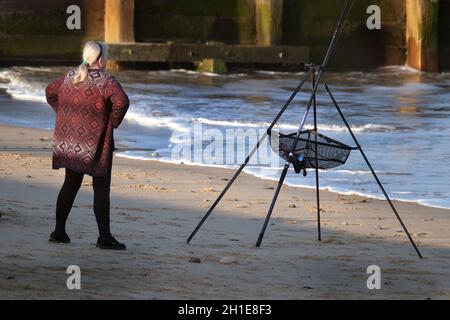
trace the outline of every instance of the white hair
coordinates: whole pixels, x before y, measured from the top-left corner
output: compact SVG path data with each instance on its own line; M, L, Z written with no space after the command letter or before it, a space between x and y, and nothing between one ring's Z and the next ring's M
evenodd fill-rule
M88 72L88 67L95 64L101 57L105 63L108 58L107 49L108 49L106 44L101 42L92 41L88 41L85 45L83 51L83 61L77 69L75 75L72 79L73 84L79 83L85 80L87 76Z

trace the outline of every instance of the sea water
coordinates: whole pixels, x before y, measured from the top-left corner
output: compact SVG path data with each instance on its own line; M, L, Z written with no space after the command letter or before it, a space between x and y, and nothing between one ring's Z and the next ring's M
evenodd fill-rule
M387 67L368 72L325 73L325 78L355 134L392 199L417 202L429 206L450 208L450 192L447 184L450 179L450 74L444 73L435 74L423 73L403 67ZM220 132L254 129L263 133L305 74L261 71L224 75L207 74L184 70L164 71L121 71L116 76L130 97L131 105L123 124L115 134L116 141L127 147L119 149L118 156L199 165L221 166L235 168L253 146L251 140L245 145L232 148L236 160L229 162L207 162L192 156L173 158L173 150L182 143L180 137L192 136L196 125L201 124L203 130L215 129ZM53 110L45 103L44 88L51 80L66 72L69 67L11 67L0 69L0 123L4 124L45 129L53 129L55 117ZM358 194L382 199L379 188L358 150L352 152L346 164L337 168L320 172L320 188L346 194ZM351 146L355 144L324 89L320 87L317 98L318 129L321 133ZM286 133L295 132L304 113L308 101L311 84L307 82L275 128ZM253 163L246 168L246 172L267 179L278 180L284 162L274 165ZM286 180L286 184L311 188L315 187L314 170L305 177L290 170ZM307 119L305 128L312 128L312 112ZM199 148L206 148L208 144L202 143Z

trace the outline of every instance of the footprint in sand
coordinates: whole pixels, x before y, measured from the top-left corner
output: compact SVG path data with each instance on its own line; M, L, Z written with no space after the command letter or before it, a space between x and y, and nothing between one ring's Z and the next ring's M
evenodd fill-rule
M354 198L346 196L339 195L337 200L345 204L365 203L367 203L371 201L371 199L362 199Z
M141 217L127 216L126 215L125 220L130 221L134 221L132 222L138 221L143 219Z
M418 237L423 237L427 235L427 233L416 233L418 234L413 234L413 236Z
M225 257L222 257L219 259L219 263L227 265L232 264L236 264L238 262L237 258L228 256L228 258L226 255Z
M235 198L225 198L222 200L227 201L235 201L233 202L241 201L239 199Z
M124 189L142 189L154 191L175 192L177 191L174 189L168 189L164 187L152 185L150 184L138 184L136 185L128 185L122 186L119 188Z
M313 212L317 212L317 208L314 206L312 207L311 208L310 206L309 211L315 213ZM328 211L323 208L320 208L320 212L323 213L327 213Z
M168 222L163 222L161 223L169 226L181 227L183 226L179 224L174 222L166 221Z
M325 239L321 241L321 243L326 244L332 244L341 245L345 243L340 240L336 239Z

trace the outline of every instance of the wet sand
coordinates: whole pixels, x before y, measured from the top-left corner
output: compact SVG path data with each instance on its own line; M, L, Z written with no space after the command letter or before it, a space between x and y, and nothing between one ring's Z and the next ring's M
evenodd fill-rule
M189 245L185 240L232 175L232 170L114 158L111 205L112 233L129 247L124 253L95 249L97 230L92 210L92 186L90 177L86 176L69 218L67 230L73 242L67 245L47 243L48 237L53 228L56 197L64 179L64 170L51 170L51 132L39 130L0 126L0 299L11 299L277 299L450 299L450 210L431 208L412 203L394 202L425 257L420 261L386 202L357 196L345 196L321 191L322 213L322 242L317 241L315 191L284 186L260 249L254 246L273 194L276 183L243 174ZM66 267L77 264L81 269L81 290L68 290L66 286ZM381 290L367 290L367 268L370 264L381 267Z

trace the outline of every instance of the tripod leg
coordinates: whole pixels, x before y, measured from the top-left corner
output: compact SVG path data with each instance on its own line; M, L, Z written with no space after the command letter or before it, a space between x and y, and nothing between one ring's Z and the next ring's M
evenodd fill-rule
M260 233L256 244L256 247L260 247L262 241L264 236L265 231L267 227L269 221L276 202L280 191L288 171L290 164L288 161L285 165L279 180L276 190L269 209L267 215Z
M231 186L243 170L248 163L253 154L254 154L259 147L260 144L267 135L268 134L264 134L264 135L252 151L245 160L245 161L235 173L221 193L217 198L210 208L187 239L187 243L189 243L192 239L215 208L221 200Z
M189 243L221 200L231 186L249 162L251 158L258 149L264 140L283 114L293 100L297 94L301 89L306 81L309 77L312 71L308 69L308 72L304 76L285 104L276 116L270 125L267 130L257 143L257 144L252 150L236 172L235 173L221 193L207 212L187 239L187 243Z
M319 178L318 157L318 151L317 136L315 136L315 167L316 189L316 197L317 203L316 201L317 211L317 219L318 237L318 241L321 241L321 236L320 203ZM317 109L316 96L314 93L313 99L313 103L314 125L314 129L317 133ZM314 73L312 79L312 84L314 90L316 78L315 80L315 75Z
M403 222L400 216L388 195L368 159L365 154L363 150L346 119L334 97L325 81L322 80L326 90L338 112L348 130L370 170L381 190L402 227L408 238L414 248L420 259L422 259L422 256L419 250L411 236L406 226Z

